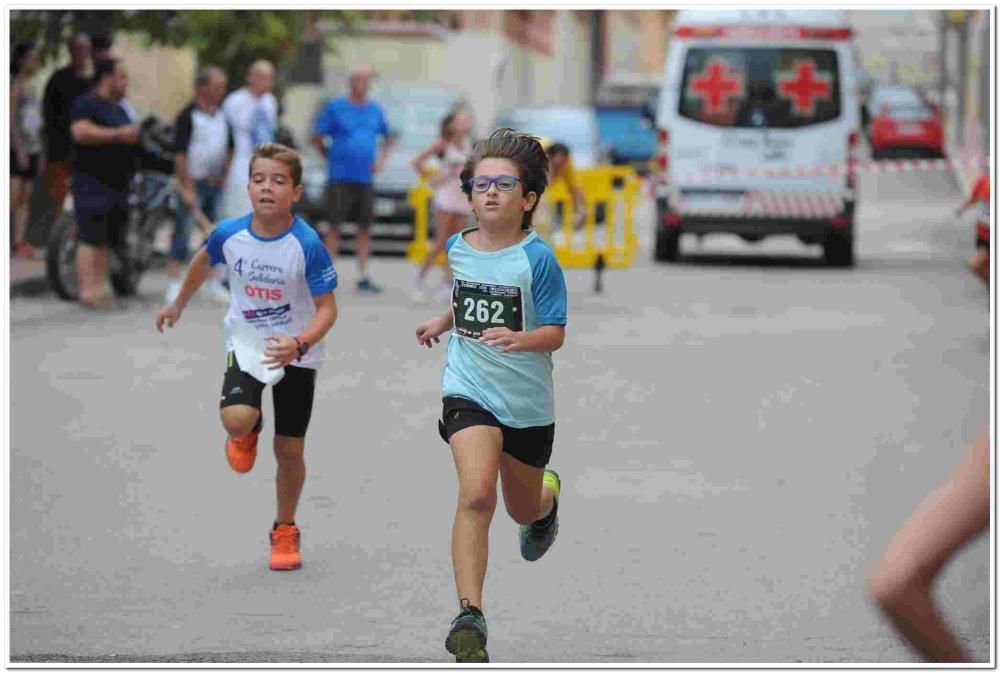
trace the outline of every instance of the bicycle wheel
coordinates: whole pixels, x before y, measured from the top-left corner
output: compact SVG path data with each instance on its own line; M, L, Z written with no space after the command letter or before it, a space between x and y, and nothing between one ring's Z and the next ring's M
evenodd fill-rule
M71 213L62 212L55 220L52 226L46 247L46 271L49 282L56 294L62 299L75 302L79 296L79 281L76 270L77 230L75 219Z
M141 255L143 244L143 231L146 218L144 212L140 208L133 206L129 209L129 214L120 244L112 249L109 261L110 280L112 288L115 294L120 297L131 296L137 293L140 279L143 271Z

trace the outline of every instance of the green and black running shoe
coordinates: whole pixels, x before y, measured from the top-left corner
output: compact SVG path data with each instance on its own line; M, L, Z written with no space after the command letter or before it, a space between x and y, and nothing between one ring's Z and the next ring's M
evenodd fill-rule
M453 620L445 644L447 650L455 656L456 663L490 663L486 648L487 640L487 624L483 614L479 608L471 605L467 599L461 599L462 609L458 616Z
M553 492L554 504L552 511L545 517L530 524L520 525L520 549L522 557L529 561L536 561L544 555L553 543L558 533L558 509L561 484L560 478L554 470L546 469L543 476L543 488L548 488Z

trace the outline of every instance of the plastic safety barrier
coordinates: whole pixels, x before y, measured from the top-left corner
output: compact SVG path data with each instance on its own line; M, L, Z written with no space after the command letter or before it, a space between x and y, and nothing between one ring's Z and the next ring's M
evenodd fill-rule
M638 246L634 222L634 214L640 192L640 181L635 170L627 166L603 166L592 169L576 169L577 180L584 196L584 211L582 224L577 227L572 195L562 181L547 189L533 217L533 229L551 245L563 268L593 268L598 265L607 268L627 268L634 262ZM414 238L407 251L408 260L421 264L431 250L429 236L432 189L422 180L409 191L408 200L414 211ZM445 257L441 254L435 263L443 265Z

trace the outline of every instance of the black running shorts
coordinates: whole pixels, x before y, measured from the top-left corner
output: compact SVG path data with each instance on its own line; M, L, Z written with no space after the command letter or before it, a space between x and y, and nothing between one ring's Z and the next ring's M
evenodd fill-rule
M287 365L285 369L285 375L272 389L276 435L295 438L304 437L310 421L314 397L316 369ZM229 351L227 358L227 368L225 372L220 409L234 405L249 405L260 411L265 384L240 369L234 353Z
M77 223L79 240L89 245L116 248L123 242L123 234L127 225L129 214L127 201L108 204L106 208L100 209L86 209L82 207L76 209L75 215Z
M503 441L502 450L521 462L537 468L544 468L550 460L553 446L555 424L522 428L514 428L500 423L495 416L478 404L465 398L451 396L443 398L442 420L438 422L440 436L448 443L452 435L460 430L470 427L482 425L496 427L501 430Z
M352 182L330 182L327 188L327 200L328 214L331 226L338 227L344 222L352 222L356 224L359 230L368 231L373 221L374 188L371 184Z

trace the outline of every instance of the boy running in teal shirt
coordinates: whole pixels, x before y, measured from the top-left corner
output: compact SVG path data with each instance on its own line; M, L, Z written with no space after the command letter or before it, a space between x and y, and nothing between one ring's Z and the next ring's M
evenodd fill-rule
M447 243L448 261L454 276L450 311L421 324L416 331L417 343L431 347L443 333L451 331L442 385L443 411L438 430L452 448L459 484L458 502L452 537L452 556L461 611L452 623L445 645L458 662L487 662L487 626L482 610L482 594L488 555L488 532L497 502L497 480L499 475L507 512L520 526L520 547L523 558L533 562L546 553L557 535L560 481L556 471L545 469L550 459L555 428L551 353L563 346L567 311L566 289L564 275L550 247L530 229L532 217L547 182L548 159L537 138L509 129L499 129L478 145L461 173L462 189L469 198L478 226L454 235Z

